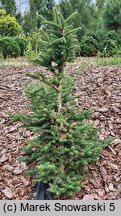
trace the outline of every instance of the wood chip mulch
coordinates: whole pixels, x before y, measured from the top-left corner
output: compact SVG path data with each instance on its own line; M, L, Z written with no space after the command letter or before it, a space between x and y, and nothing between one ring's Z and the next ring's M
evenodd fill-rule
M84 188L76 195L68 198L68 199L99 200L121 199L121 67L113 66L115 67L91 67L86 69L82 74L78 73L78 67L74 66L70 66L68 69L75 81L75 88L76 94L80 95L80 96L77 102L81 108L88 108L94 110L92 121L94 121L96 126L101 128L100 133L100 139L102 140L108 137L116 137L112 145L105 149L102 155L96 165L90 165L84 181ZM26 77L27 72L45 71L46 70L40 67L27 66L22 68L1 68L0 71L0 140L0 199L14 200L26 200L30 198L33 185L32 180L24 174L30 168L24 163L19 162L18 158L23 155L21 149L26 143L28 138L33 135L30 131L19 127L19 123L10 123L9 114L19 112L26 113L28 102L24 92L24 83L27 79L31 82L30 78Z

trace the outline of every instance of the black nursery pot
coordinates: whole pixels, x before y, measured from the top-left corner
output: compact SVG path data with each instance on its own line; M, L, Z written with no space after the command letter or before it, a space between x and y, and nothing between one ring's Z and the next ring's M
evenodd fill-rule
M31 195L30 200L53 200L52 194L47 190L49 188L48 184L44 183L42 183L38 182L38 184L37 182L32 193L32 197Z

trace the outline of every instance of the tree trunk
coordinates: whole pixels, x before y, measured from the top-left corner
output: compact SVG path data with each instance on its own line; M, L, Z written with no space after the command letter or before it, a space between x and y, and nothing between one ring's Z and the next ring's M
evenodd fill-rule
M62 85L63 84L59 83L58 88L58 112L60 113L62 109Z
M57 100L58 106L58 112L60 113L62 109L62 89L61 78L58 84L58 102ZM65 64L64 63L60 66L59 71L59 75L62 79L64 75L64 70Z

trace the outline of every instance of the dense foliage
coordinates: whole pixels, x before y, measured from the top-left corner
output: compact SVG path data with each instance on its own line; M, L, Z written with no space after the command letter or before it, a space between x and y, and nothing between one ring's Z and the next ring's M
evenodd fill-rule
M30 10L30 11L25 14L25 18L26 18L24 23L25 29L29 24L30 22L31 24L29 29L28 29L31 33L36 31L40 28L41 24L39 21L38 17L35 15L39 13L39 14L43 15L47 18L51 19L52 17L52 8L54 5L54 0L29 0ZM35 16L32 15L34 14ZM30 19L27 19L28 18Z
M104 24L106 29L111 30L120 30L121 28L121 1L119 0L107 0L102 14Z
M18 44L13 38L8 37L4 37L0 39L0 50L5 60L7 57L16 57L20 56L21 52L20 48Z
M121 46L121 38L119 34L114 30L110 31L108 31L101 39L97 37L94 33L87 33L83 36L81 41L80 44L80 55L83 56L89 57L93 56L97 56L98 54L102 57L108 57L113 56L117 54L120 54Z
M107 32L106 37L105 35L104 41L103 39L101 43L100 41L100 48L101 56L106 57L113 56L118 53L116 52L121 49L121 38L120 38L118 33L117 32L113 30L114 31L111 31Z
M89 1L81 0L61 0L60 2L60 6L63 16L66 18L72 13L76 11L78 12L76 17L73 20L73 26L76 27L81 27L81 29L77 34L79 42L80 41L82 36L84 35L86 28L90 28L89 27L91 16L90 5Z
M88 57L92 56L96 56L98 52L99 48L99 42L97 38L90 34L85 34L82 39L80 45L80 55L83 56L88 56Z
M26 40L22 38L18 37L15 37L14 39L18 44L20 48L21 51L20 56L24 56L27 44Z
M67 195L71 195L77 192L81 189L81 181L83 177L84 171L89 163L95 162L98 158L102 150L107 144L107 142L100 142L98 138L98 131L89 121L91 114L89 110L80 110L75 103L75 98L72 93L73 82L65 70L66 62L72 62L76 56L76 52L78 48L78 43L76 34L79 28L74 29L72 25L70 24L76 15L76 12L70 15L68 18L64 19L58 8L54 6L53 11L53 21L47 21L44 17L40 17L44 26L46 26L47 31L41 30L42 37L41 42L42 50L38 60L41 65L47 67L52 72L52 76L48 77L40 73L28 74L31 77L39 81L34 85L28 84L26 87L26 92L30 101L30 106L31 114L26 114L24 115L19 113L13 116L13 120L22 122L23 127L25 127L33 131L36 135L34 138L29 140L28 145L24 149L26 156L21 160L30 162L35 161L37 166L33 170L29 171L29 175L35 175L37 180L49 184L49 190L59 197L64 194Z
M8 15L7 15L5 10L0 10L0 35L5 36L14 36L19 35L22 29L21 28L21 27L14 16Z
M6 10L7 14L13 15L13 17L16 13L16 5L15 0L0 0L0 7Z

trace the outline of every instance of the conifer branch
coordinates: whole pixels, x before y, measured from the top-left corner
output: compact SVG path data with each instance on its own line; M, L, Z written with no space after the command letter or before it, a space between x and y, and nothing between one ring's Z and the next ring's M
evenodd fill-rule
M43 40L40 40L40 44L42 44L44 46L49 46L50 44L51 43Z
M47 21L47 19L41 15L40 14L39 15L37 11L36 16L37 14L38 18L39 16L42 21Z
M29 74L27 73L26 75L34 79L36 79L42 81L49 86L53 88L57 91L59 91L59 90L55 85L48 81L46 77L45 76L41 74L36 74L38 73L34 74ZM38 89L38 91L39 91L39 90Z
M51 21L44 21L41 23L55 27L58 29L62 28L57 24Z
M73 29L65 33L65 37L66 36L76 33L81 30L81 27L80 27Z
M77 16L78 12L77 11L75 12L68 17L65 21L67 22L65 23L69 23Z
M48 42L50 43L50 41L49 37L47 33L41 29L39 30L40 32L47 41Z
M50 44L54 45L58 45L60 43L65 42L65 41L64 37L62 37L60 38L55 40Z

